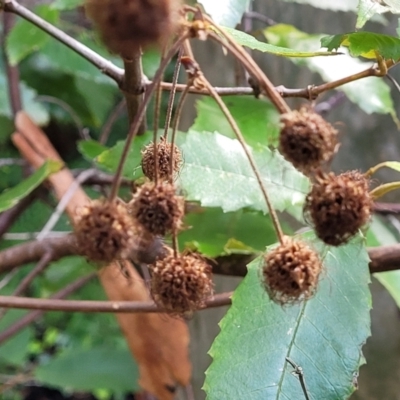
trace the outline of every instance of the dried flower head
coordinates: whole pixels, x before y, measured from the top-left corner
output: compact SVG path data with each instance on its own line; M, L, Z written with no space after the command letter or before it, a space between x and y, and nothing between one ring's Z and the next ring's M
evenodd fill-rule
M140 187L129 204L129 210L131 214L138 222L141 226L154 235L159 235L163 236L169 232L175 232L179 230L181 226L184 213L184 198L176 195L174 185L166 182L161 182L157 184L149 182Z
M128 59L141 47L154 44L160 45L170 38L175 32L179 24L180 18L179 14L180 0L86 0L86 10L88 15L93 21L100 32L103 41L112 52L119 54Z
M102 263L108 263L115 260L128 257L130 251L134 244L135 229L133 221L128 212L125 205L115 202L111 202L103 200L95 200L83 207L78 211L78 215L74 225L78 253L86 256L89 260Z
M289 237L285 237L284 242L265 254L262 272L264 285L272 300L280 304L291 304L309 298L314 294L322 268L322 264L316 252L303 242Z
M295 110L285 114L281 115L281 119L282 127L279 140L279 149L283 156L302 172L308 174L320 166L325 162L330 160L334 153L337 142L337 130L319 115L303 108L299 111Z
M165 137L161 137L160 141L157 144L157 158L158 178L161 180L168 180L171 176L172 178L179 172L182 162L182 156L179 149L175 144L173 147L173 173L171 174L170 164L172 151L172 145L166 141ZM144 175L151 180L155 180L156 172L156 166L154 154L154 143L152 142L146 146L142 152L142 168Z
M166 258L157 261L151 268L152 275L151 286L152 295L157 305L173 313L181 315L198 309L204 305L205 299L211 295L213 291L211 268L204 258L198 254L194 253L174 255L171 253Z
M307 197L304 209L306 218L310 220L313 225L318 237L329 245L338 246L345 243L353 236L368 222L370 218L373 201L369 193L369 183L367 178L362 174L357 171L350 171L337 176L332 173L326 174L318 178Z

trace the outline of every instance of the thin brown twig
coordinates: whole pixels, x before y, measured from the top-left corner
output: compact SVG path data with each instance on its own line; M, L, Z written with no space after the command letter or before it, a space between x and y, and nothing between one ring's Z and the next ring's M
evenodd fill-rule
M137 50L129 60L124 59L124 77L121 85L120 86L125 98L127 107L129 121L130 125L133 122L143 100L143 95L145 88L145 84L142 67L141 56L141 50ZM138 129L137 135L140 135L144 133L146 129L146 123L144 118Z
M108 313L165 313L164 309L157 307L153 301L109 301L75 300L63 300L59 297L54 296L49 299L8 296L0 296L0 306L3 307L21 309L28 309L44 311L82 312L89 313L95 312ZM220 307L231 304L231 300L232 292L217 294L206 300L204 305L201 309ZM2 342L2 334L0 334L0 345Z
M97 67L100 71L114 80L120 85L122 83L124 75L124 71L86 46L71 37L62 31L35 14L14 0L5 0L3 10L7 12L13 13L21 17L30 22L56 39L80 55L92 64Z
M14 323L0 333L0 345L13 336L18 332L24 328L43 315L43 311L39 308L32 308L36 310L27 314L19 320ZM94 272L90 274L80 278L68 285L64 288L50 297L50 299L38 299L41 300L45 300L51 303L55 301L62 302L64 298L75 292L97 276ZM28 303L35 299L26 298ZM13 297L16 299L21 299L21 297ZM0 296L1 297L8 297L6 296Z
M250 150L246 145L245 140L241 132L239 127L225 104L220 97L215 91L213 87L200 70L196 63L192 62L192 66L194 70L197 69L195 73L197 79L202 82L218 105L225 116L243 149L252 169L262 193L271 217L279 242L283 244L284 238L282 229L277 215L272 205L260 173Z
M107 119L101 131L99 138L99 143L105 145L107 142L113 126L119 116L121 115L125 108L126 102L125 98L123 98L116 106L112 111L108 118Z
M51 250L43 255L37 264L24 278L13 292L12 295L14 296L18 296L26 292L26 291L34 279L39 275L47 268L50 263L52 259L52 255ZM8 310L4 308L2 310L0 307L0 319L2 319Z
M132 142L136 135L142 120L148 103L155 89L155 86L160 79L166 67L171 59L179 49L182 43L187 37L186 35L181 35L168 52L165 58L161 63L154 77L152 85L147 88L144 98L130 127L121 157L117 169L114 182L110 193L109 200L112 201L116 198L121 181L123 168L131 147Z

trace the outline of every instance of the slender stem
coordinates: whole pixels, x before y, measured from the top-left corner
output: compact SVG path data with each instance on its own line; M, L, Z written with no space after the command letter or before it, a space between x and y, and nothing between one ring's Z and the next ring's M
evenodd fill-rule
M181 64L181 58L183 50L182 47L179 51L176 64L175 65L173 76L170 89L170 94L168 102L164 132L163 137L167 138L172 116L173 108L173 106L175 99L177 85L177 81L178 81ZM163 89L162 85L162 81L159 86Z
M243 136L236 122L232 116L229 110L224 103L221 98L215 91L213 87L202 74L202 81L207 88L210 92L212 96L219 106L227 119L243 149L248 159L264 198L272 220L279 242L283 243L284 236L280 224L278 217L273 207L268 195L260 173L258 169L252 154L248 147L247 147Z
M35 267L31 270L29 274L24 277L24 278L14 291L12 295L14 296L18 296L22 294L27 290L34 278L42 273L47 267L52 260L52 253L47 251L42 257ZM0 319L2 319L8 310L4 309L0 309Z
M112 201L116 198L121 181L123 168L131 147L132 142L138 130L144 115L148 103L153 93L158 82L161 78L166 67L171 59L178 50L183 42L186 38L186 36L181 36L174 44L168 52L166 56L162 61L154 77L152 84L146 90L144 98L130 127L122 154L118 165L110 195L108 200Z
M61 300L59 293L58 295L49 299L7 296L0 296L0 306L9 308L24 309L28 309L46 311L80 312L91 313L95 312L108 313L163 313L165 310L156 306L154 302L150 301L109 301L75 300ZM215 295L206 300L203 309L223 306L231 304L232 291ZM0 335L0 345L3 340L4 331ZM88 277L85 277L85 284L88 280ZM66 296L64 290L62 298ZM91 280L95 275L90 275Z
M17 299L18 304L24 304L28 305L29 301L42 300L51 304L55 302L63 302L62 299L73 293L85 285L97 275L93 273L86 276L79 278L58 292L52 295L50 299L36 299L19 297L5 296L0 296L0 297L5 299L10 298ZM41 316L44 313L40 307L27 307L19 307L26 309L33 309L38 310L27 314L19 320L14 323L0 333L0 345ZM4 306L8 308L14 308L16 307L2 303L0 298L0 306ZM5 303L9 303L6 300Z
M4 4L4 11L13 13L21 17L30 22L50 35L80 55L95 66L102 72L114 80L119 84L121 84L124 76L124 71L86 46L82 44L54 26L30 11L15 0L6 0Z
M125 98L124 97L117 105L113 110L108 118L105 123L100 134L99 141L99 143L104 144L108 143L107 142L113 126L118 117L121 115L124 109L126 102Z
M171 142L171 148L174 149L176 137L176 135L184 104L190 89L192 82L193 81L189 79L188 83L186 87L186 90L184 90L180 97L176 110L174 117L172 129ZM173 182L174 160L174 151L171 151L170 163L170 167L169 169L171 174L170 179L171 184Z
M290 111L290 108L276 90L274 86L260 68L246 51L231 38L229 34L213 22L210 18L206 16L209 23L226 39L225 41L218 35L212 32L208 33L210 37L224 46L228 48L229 51L242 63L249 73L251 75L255 76L258 82L265 92L268 97L278 110L281 113L286 113Z

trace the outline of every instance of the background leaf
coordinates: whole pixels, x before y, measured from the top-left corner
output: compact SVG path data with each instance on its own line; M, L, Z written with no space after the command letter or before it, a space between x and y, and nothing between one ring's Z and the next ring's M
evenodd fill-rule
M52 3L51 7L55 9L62 10L70 10L82 5L83 5L84 1L85 0L56 0Z
M390 92L390 87L381 79L370 77L340 86L337 90L343 91L351 101L355 103L367 113L371 113L375 112L384 114L389 113L395 118L395 112L392 98ZM367 68L371 65L356 59L347 54L328 58L297 59L290 60L300 66L306 66L311 70L320 74L324 81L328 82L340 79L363 70ZM269 42L283 46L306 49L311 48L315 48L315 44L321 39L322 35L310 35L295 28L289 25L281 24L265 29L264 32Z
M213 19L217 24L229 27L235 27L241 20L243 13L247 11L249 7L251 0L217 0L219 1L211 0L199 0L198 2L202 4L205 10Z
M328 0L284 0L285 2L294 3L304 4L312 6L318 8L331 10L336 11L357 11L358 0L334 0L336 1Z
M366 22L370 19L376 14L381 14L387 12L400 13L400 0L387 0L378 2L377 0L359 0L358 11L358 15L356 27L358 29L363 27Z
M224 96L222 99L227 106L239 127L247 143L252 146L257 147L258 144L269 145L276 144L279 134L279 114L276 109L270 102L246 96ZM211 132L216 131L230 138L236 138L232 129L225 116L216 103L211 97L204 97L196 103L197 115L192 129L199 132L206 131Z
M235 212L224 213L220 208L204 208L195 213L190 213L186 215L184 222L188 229L180 233L178 237L181 247L194 247L204 255L210 257L214 257L227 254L248 252L263 251L266 245L273 243L276 239L276 234L269 217L256 212L246 211L242 210ZM232 246L234 240L236 244L236 248ZM248 251L243 251L244 246Z
M181 146L185 161L179 177L180 183L189 200L199 201L204 207L220 207L226 212L248 207L254 210L267 212L266 205L249 163L239 142L217 133L190 131ZM303 201L309 189L309 180L299 172L276 151L260 146L258 150L252 152L274 207L281 211L286 210L301 219Z
M234 29L224 28L232 37L236 42L243 46L247 47L251 49L286 57L303 57L328 56L334 55L336 54L329 51L298 51L284 47L277 46L262 42L258 41L255 37L241 31ZM317 49L319 46L316 46Z
M44 164L36 171L33 174L16 186L4 192L0 196L0 212L4 211L14 206L20 200L26 196L42 183L49 175L60 170L62 166L61 162L49 160Z
M9 62L13 65L17 64L30 54L34 52L42 49L49 39L49 35L31 23L23 19L19 19L6 38L6 49ZM47 5L42 5L35 8L35 13L47 21L52 24L56 24L58 20L59 14L57 10L53 9Z
M285 362L285 357L289 357L303 368L307 388L311 399L335 400L348 398L354 390L353 381L363 360L361 348L370 334L370 315L371 300L368 286L369 282L368 257L361 238L357 238L353 243L337 248L328 248L324 258L325 271L316 294L312 299L299 305L283 307L272 302L268 297L260 282L260 258L248 265L248 273L233 295L231 308L220 323L221 331L211 347L210 354L214 360L207 371L204 387L208 400L243 399L261 400L278 399L299 399L303 398L299 380L290 373L294 369ZM321 252L323 247L319 242L317 248ZM307 240L313 240L310 234L306 236Z
M89 350L73 348L55 357L47 364L39 367L35 369L35 378L43 384L60 387L66 390L85 390L89 391L97 389L109 389L120 393L126 391L132 391L138 389L137 381L138 377L138 372L137 367L128 351L119 349L109 348L104 344L101 347L89 349Z

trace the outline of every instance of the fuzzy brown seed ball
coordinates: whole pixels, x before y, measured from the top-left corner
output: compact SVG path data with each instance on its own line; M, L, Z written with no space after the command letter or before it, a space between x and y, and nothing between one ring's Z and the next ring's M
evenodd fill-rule
M74 226L78 253L86 256L89 260L102 263L108 263L115 260L126 258L134 244L134 235L135 229L134 224L124 204L100 200L96 200L78 210L78 216Z
M309 298L314 294L322 268L322 264L316 252L303 242L285 236L284 243L273 249L264 256L264 263L262 272L264 285L272 300L280 304L291 304Z
M119 54L128 59L141 47L154 44L161 45L167 41L176 30L179 23L179 8L181 4L180 0L86 0L86 10L88 15L93 21L100 32L102 40L112 52Z
M279 150L285 158L290 162L299 170L306 174L321 166L325 162L330 160L334 153L337 142L337 130L319 115L311 111L303 109L292 111L281 116L282 127L279 139Z
M152 295L156 304L165 309L173 313L180 315L196 310L203 306L205 299L211 295L213 291L213 286L211 276L211 268L207 262L198 254L192 253L193 254L179 255L176 257L172 254L161 260L158 260L151 268L152 273L151 288Z
M373 201L369 193L369 183L367 178L357 171L350 171L337 176L332 173L319 177L307 196L304 209L306 218L310 220L313 225L317 235L320 239L329 245L338 246L345 243L353 236L368 222L370 218Z
M153 235L159 235L163 236L169 232L175 232L179 230L181 226L184 213L184 201L183 197L175 195L175 186L167 182L163 182L156 184L152 182L144 184L140 187L129 204L129 210L132 216L137 220L140 225Z
M169 144L163 136L157 144L157 160L158 178L162 180L168 180L172 175L172 178L178 173L182 163L182 156L178 147L174 145L173 148L173 172L171 175L170 160L172 152L172 146L170 142ZM144 175L151 180L155 180L156 172L156 166L154 154L154 143L151 143L146 146L142 152L142 162L141 164Z

